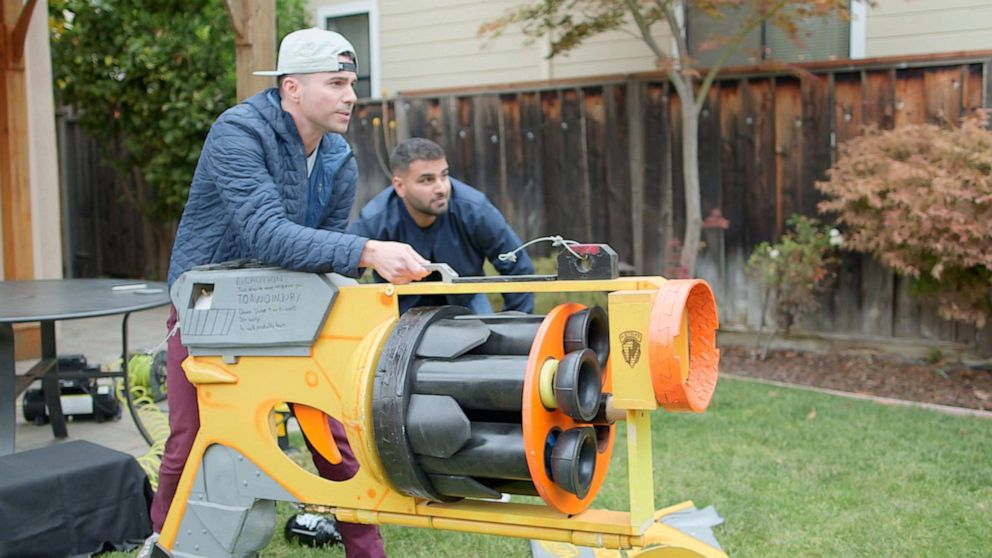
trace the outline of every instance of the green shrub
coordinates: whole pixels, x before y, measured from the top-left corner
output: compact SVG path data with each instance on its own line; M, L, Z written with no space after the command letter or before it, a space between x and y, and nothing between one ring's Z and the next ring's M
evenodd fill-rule
M843 241L839 231L822 226L814 219L794 214L788 221L789 229L776 244L765 242L758 245L750 256L746 265L746 274L764 285L766 289L764 305L774 304L776 326L788 332L801 316L816 310L819 306L817 295L829 286L837 264L836 249ZM764 323L765 307L762 311L762 327Z
M887 131L871 130L841 146L839 159L829 173L829 179L816 185L829 198L819 205L821 211L836 214L847 231L849 247L871 254L898 273L913 279L914 292L936 299L941 317L983 326L992 312L992 207L992 132L986 126L987 112L980 112L973 117L965 119L960 127L940 127L933 125L906 126Z
M77 108L80 126L100 144L102 158L118 173L126 201L140 211L152 234L143 238L147 276L163 278L166 272L176 223L183 209L202 144L214 119L236 101L236 65L235 38L224 1L199 2L183 0L144 2L136 0L52 0L48 2L53 80L57 102ZM306 25L308 15L305 0L277 0L278 37Z

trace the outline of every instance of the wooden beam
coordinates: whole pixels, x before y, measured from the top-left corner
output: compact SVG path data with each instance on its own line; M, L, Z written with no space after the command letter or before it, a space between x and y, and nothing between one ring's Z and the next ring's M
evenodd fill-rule
M637 274L647 274L644 258L644 175L645 171L644 104L644 86L643 82L631 79L626 82L626 112L628 120L629 171L631 204L632 248L633 253L631 258Z
M224 0L235 35L236 56L237 98L240 101L262 90L275 84L273 78L253 75L253 71L275 69L276 60L275 0Z
M0 223L3 233L3 279L33 279L33 248L30 186L27 88L23 57L28 24L35 2L30 0L26 6L19 0L4 0L2 11L2 32L0 36L0 57L2 65L0 72Z
M241 0L223 0L227 9L230 23L236 35L236 42L242 39L244 35L243 17L243 13Z
M23 62L24 47L27 33L33 11L36 4L36 0L28 0L18 17L12 33L13 37L12 45L13 51L13 59Z

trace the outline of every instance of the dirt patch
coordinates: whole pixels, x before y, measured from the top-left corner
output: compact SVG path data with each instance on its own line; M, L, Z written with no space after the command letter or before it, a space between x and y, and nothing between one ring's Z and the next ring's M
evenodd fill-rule
M946 362L930 363L903 360L891 357L786 351L770 351L766 360L751 360L749 348L733 346L721 348L720 370L737 375L826 388L861 394L992 411L992 371L969 368L963 364Z

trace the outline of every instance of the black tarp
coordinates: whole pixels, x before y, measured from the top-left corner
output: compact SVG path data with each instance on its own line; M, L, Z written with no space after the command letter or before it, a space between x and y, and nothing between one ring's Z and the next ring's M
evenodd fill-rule
M87 555L104 550L124 550L142 542L151 532L149 508L152 493L146 475L132 456L93 443L76 440L0 457L0 557L63 557Z

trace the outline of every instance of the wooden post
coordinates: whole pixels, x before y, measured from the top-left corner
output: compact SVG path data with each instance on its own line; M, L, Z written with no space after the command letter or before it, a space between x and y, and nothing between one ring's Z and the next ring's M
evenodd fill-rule
M25 280L34 278L34 272L29 155L27 88L24 60L25 43L28 27L36 1L4 0L0 15L0 118L0 221L3 243L3 280ZM15 359L36 358L40 353L40 330L38 324L18 324L14 326L15 348Z
M411 137L408 113L410 108L410 100L403 97L397 97L394 104L395 134L395 138L390 138L388 134L384 136L386 140L385 144L388 157L396 143ZM388 130L389 122L383 122L384 130ZM395 139L395 142L390 142L390 139Z
M2 10L2 32L0 36L0 57L2 65L0 72L0 222L2 226L3 248L3 278L9 280L33 278L33 255L28 124L27 89L24 62L24 46L27 29L35 3L31 0L24 4L19 0L4 0Z
M628 121L629 170L630 181L632 241L633 254L632 259L636 274L646 274L644 258L644 218L643 214L644 200L644 170L645 164L644 141L644 104L642 83L629 77L625 82L627 106L626 110Z
M253 75L253 71L272 70L276 68L275 0L225 0L232 27L235 33L237 90L237 100L241 101L264 89L275 85L275 80L271 77Z

